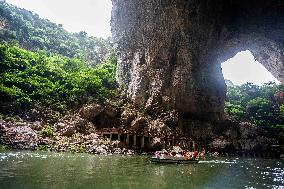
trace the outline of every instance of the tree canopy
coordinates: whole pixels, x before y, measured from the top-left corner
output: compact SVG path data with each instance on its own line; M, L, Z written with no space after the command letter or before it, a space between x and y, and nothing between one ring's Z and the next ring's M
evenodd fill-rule
M111 52L110 50L112 46L110 38L106 39L93 37L88 37L86 32L82 31L78 33L71 33L66 31L61 24L56 24L46 19L39 18L39 15L27 10L18 8L2 1L0 3L0 42L4 42L17 43L25 49L33 51L43 50L50 54L60 54L72 58L78 58L82 59L88 63L88 65L96 65L102 63L105 57Z
M69 58L58 54L51 56L41 52L33 52L25 50L17 46L12 46L5 44L0 44L0 93L1 99L5 99L5 101L12 101L21 106L29 106L32 104L39 103L46 106L52 106L64 111L73 103L79 101L82 95L102 96L106 96L109 91L115 89L115 75L116 60L113 52L100 66L94 68L87 65L87 63L80 59L76 58Z
M279 127L283 127L284 123L283 104L279 104L276 100L274 95L281 89L281 85L278 85L273 82L269 82L261 86L255 85L251 83L247 83L240 86L235 85L231 85L227 86L227 96L225 104L225 112L232 118L238 121L249 121L257 125L262 126Z

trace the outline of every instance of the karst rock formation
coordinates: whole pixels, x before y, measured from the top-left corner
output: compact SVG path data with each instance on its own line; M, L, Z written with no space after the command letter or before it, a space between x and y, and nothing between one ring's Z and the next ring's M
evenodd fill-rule
M113 38L116 47L118 59L117 72L117 80L121 88L123 88L127 95L137 106L142 107L150 113L164 109L174 109L178 111L181 120L194 120L215 122L224 119L224 101L226 94L226 88L220 64L243 50L250 50L257 60L280 81L284 84L284 0L278 0L112 0L113 6L111 23Z

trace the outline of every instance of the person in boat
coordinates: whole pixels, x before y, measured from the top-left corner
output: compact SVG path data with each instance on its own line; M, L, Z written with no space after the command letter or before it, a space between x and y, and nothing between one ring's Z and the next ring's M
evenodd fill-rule
M173 151L170 153L170 156L174 157L177 153Z
M169 159L172 157L168 155L170 154L164 149L161 151L156 151L155 154L155 158L160 159Z
M155 158L160 159L161 155L159 151L155 152Z
M193 160L195 160L198 154L195 148L194 147Z
M172 152L178 153L182 153L183 151L181 147L177 145L175 146L173 146Z
M191 160L192 158L191 153L190 155L189 151L185 150L184 153L183 157L184 157L185 160Z
M205 148L204 149L203 147L201 151L198 155L199 158L203 158L204 157L206 153Z
M167 152L163 152L163 154L162 152L159 159L169 159L168 153Z
M175 153L177 154L173 157L181 158L184 156L180 153Z
M164 152L164 158L167 159L171 159L173 157L167 152L168 151Z

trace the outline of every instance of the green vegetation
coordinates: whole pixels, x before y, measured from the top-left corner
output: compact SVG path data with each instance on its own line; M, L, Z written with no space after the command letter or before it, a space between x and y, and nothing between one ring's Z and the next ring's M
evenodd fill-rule
M74 153L86 153L87 151L86 147L84 145L76 144L72 144L68 146L68 151Z
M43 151L48 151L49 150L49 146L46 144L41 144L38 146L38 150Z
M280 112L282 117L284 118L284 104L280 105Z
M46 19L41 19L38 15L24 9L21 9L4 2L0 2L0 42L4 42L15 43L28 50L35 51L39 50L44 51L51 55L54 54L59 54L71 58L79 58L85 61L90 65L97 65L103 62L105 57L110 53L111 45L110 38L106 39L93 37L88 37L86 32L82 31L81 32L72 34L63 29L62 25L53 23Z
M225 112L232 118L238 121L248 121L253 123L258 126L279 127L283 127L284 123L284 118L283 114L284 108L283 104L279 105L274 96L281 88L281 86L271 82L262 86L258 86L251 83L244 84L240 86L230 85L227 89L227 98L225 104Z
M75 58L69 58L59 55L48 56L48 55L42 52L31 52L16 46L11 46L4 44L0 44L0 94L1 98L15 103L22 107L29 107L33 104L38 104L51 107L60 111L64 111L72 107L75 103L80 101L85 96L91 95L96 97L105 96L115 88L115 78L114 74L115 70L116 60L113 53L99 67L90 67L82 60Z
M53 23L46 19L41 19L38 15L24 9L19 8L2 1L0 3L0 113L0 117L24 116L31 120L42 120L52 124L62 116L86 103L96 100L104 100L112 96L116 95L116 83L115 79L116 59L115 54L110 39L105 39L93 37L88 37L86 32L82 31L78 33L70 33L63 29L62 25ZM52 136L52 130L47 127L40 133L44 136Z
M11 148L7 145L0 144L0 150L10 150Z
M40 135L44 137L53 137L54 135L54 131L53 127L52 127L49 125L45 127L41 130Z

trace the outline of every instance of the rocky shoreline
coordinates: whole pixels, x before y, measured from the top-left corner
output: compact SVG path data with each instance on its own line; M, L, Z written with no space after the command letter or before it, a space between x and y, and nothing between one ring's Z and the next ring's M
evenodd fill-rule
M190 120L185 122L192 131L183 131L178 127L180 119L177 114L173 111L164 112L159 115L150 116L149 114L141 112L134 106L129 104L119 108L109 104L104 105L97 103L91 104L86 104L76 111L65 116L52 123L40 120L25 120L17 116L4 118L0 119L0 145L6 146L12 149L39 150L61 152L72 152L98 154L132 154L146 152L151 152L165 148L169 148L175 145L184 145L184 143L190 143L195 145L197 149L205 148L208 153L212 154L238 156L265 157L280 157L283 152L283 148L280 144L282 139L278 139L276 131L270 131L261 129L250 123L235 123L229 120L216 124L204 121ZM152 141L142 148L138 146L129 145L125 145L125 138L113 138L102 135L99 131L106 128L117 129L124 133L132 133L132 137L144 133ZM185 145L184 148L188 149L194 147Z
M10 121L0 120L0 144L6 147L11 149L34 150L52 151L59 152L67 152L88 153L104 155L111 154L134 154L133 150L118 147L118 141L112 141L103 138L99 138L98 135L93 133L86 135L78 133L74 134L70 137L64 136L59 133L55 132L49 136L45 136L45 134L42 130L38 130L43 127L40 122L19 122L14 123Z
M64 135L64 132L53 131L49 133L49 129L53 128L44 127L41 122L26 122L22 120L15 121L7 120L0 120L0 146L10 149L31 150L36 150L60 152L85 153L104 155L118 154L131 155L143 152L140 148L135 150L122 147L120 141L116 140L112 141L109 139L100 137L97 133L84 134L77 132L69 136ZM246 130L242 133L248 138L244 138L239 141L243 144L243 149L231 149L234 141L223 136L218 137L213 140L207 148L211 150L206 153L216 156L222 155L237 156L262 157L281 157L281 152L277 151L277 147L273 150L268 151L260 150L262 154L258 153L250 149L260 147L267 149L269 143L265 145L261 144L268 141L262 137L256 137L254 141L248 137L250 135L255 136L251 131Z

